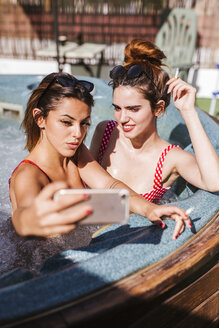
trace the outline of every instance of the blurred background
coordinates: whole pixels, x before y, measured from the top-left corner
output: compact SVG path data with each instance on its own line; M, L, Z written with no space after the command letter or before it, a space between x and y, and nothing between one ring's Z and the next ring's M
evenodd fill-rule
M209 112L213 97L215 101L211 114L219 117L219 103L217 99L217 92L219 88L219 70L217 66L219 62L219 0L213 0L95 0L0 0L0 75L17 74L47 74L53 71L62 70L78 75L96 76L107 80L109 71L113 66L122 63L124 46L131 40L135 38L147 39L156 42L165 51L157 37L164 23L168 23L168 17L175 8L185 9L194 14L194 30L195 39L194 49L188 46L193 58L187 64L187 72L185 78L197 88L197 106ZM181 36L174 36L179 40Z

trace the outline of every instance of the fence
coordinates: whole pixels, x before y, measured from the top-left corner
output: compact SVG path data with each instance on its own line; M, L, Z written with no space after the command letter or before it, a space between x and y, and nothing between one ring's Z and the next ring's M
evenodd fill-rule
M58 9L59 35L65 34L70 41L106 43L109 46L105 52L105 61L109 63L121 60L120 55L120 49L123 44L134 38L141 38L154 40L158 30L170 11L174 7L181 7L192 8L196 11L198 19L198 26L199 42L195 60L201 63L202 66L214 66L214 63L219 61L219 2L216 0L162 0L153 1L151 0L137 0L133 1L121 0L102 1L100 0L58 0ZM52 0L0 0L0 57L25 58L36 59L36 50L49 45L54 39L54 29Z

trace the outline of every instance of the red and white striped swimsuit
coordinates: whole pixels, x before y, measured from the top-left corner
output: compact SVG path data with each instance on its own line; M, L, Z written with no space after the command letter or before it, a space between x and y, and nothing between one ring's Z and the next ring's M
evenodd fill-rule
M162 175L163 163L166 156L169 151L174 148L180 148L180 146L176 145L170 145L165 148L161 154L157 163L157 164L154 177L153 189L149 192L144 194L141 194L145 199L151 202L158 203L163 196L165 192L171 188L172 187L165 187L167 188L162 187ZM114 128L119 124L115 121L112 120L108 122L108 123L105 130L102 141L99 151L98 158L98 162L101 163L106 149L109 143L110 138Z

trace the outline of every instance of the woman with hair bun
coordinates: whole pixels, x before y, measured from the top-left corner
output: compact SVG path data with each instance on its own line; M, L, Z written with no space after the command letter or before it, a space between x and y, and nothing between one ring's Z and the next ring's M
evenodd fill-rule
M199 188L214 192L219 190L219 160L216 152L202 126L195 108L195 101L196 89L187 83L178 78L170 78L166 71L162 69L162 60L166 58L163 52L150 41L140 40L132 40L125 49L124 65L115 66L109 74L112 80L110 83L113 87L113 103L116 121L104 121L99 123L94 134L91 145L91 151L96 159L113 177L122 181L146 199L157 204L164 194L172 185L177 178L181 176L190 183ZM194 149L195 156L185 151L178 146L169 144L158 135L156 124L157 117L163 114L170 101L171 94L175 107L179 110L187 126Z
M10 179L10 197L12 205L12 221L17 233L23 236L33 235L45 237L68 232L75 228L75 223L91 214L93 209L83 202L88 196L85 189L84 195L67 196L54 200L55 191L65 188L84 188L83 181L91 188L101 189L116 188L127 188L130 193L130 210L148 218L152 222L162 227L166 226L161 219L163 215L173 216L177 223L175 228L176 234L184 225L183 218L187 226L191 228L191 222L185 211L175 206L157 206L147 201L133 191L123 183L112 177L96 162L90 152L83 143L91 118L91 108L93 104L93 98L90 93L94 86L92 82L80 80L66 73L52 73L45 77L36 89L32 93L28 102L23 123L27 139L26 147L29 151L28 155L14 170ZM79 207L75 208L76 203L80 203ZM65 211L71 207L72 211Z

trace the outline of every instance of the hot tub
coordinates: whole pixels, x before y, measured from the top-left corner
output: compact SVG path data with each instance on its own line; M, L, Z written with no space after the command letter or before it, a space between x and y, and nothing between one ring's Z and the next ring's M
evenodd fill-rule
M2 274L0 278L0 326L43 327L110 327L181 327L209 327L217 316L218 296L218 239L217 234L219 215L218 193L210 193L193 187L179 178L172 188L175 196L174 204L186 209L193 207L194 209L190 216L192 220L192 230L187 230L175 241L171 239L174 222L167 220L168 229L162 230L138 215L131 215L127 225L112 225L102 231L86 246L73 249L66 249L47 259L37 272L20 268ZM4 161L1 177L1 219L4 220L10 214L7 180L12 170L24 155L21 150L24 142L23 134L17 130L18 122L1 119L1 149ZM166 112L158 121L158 130L161 136L172 143L179 144L189 152L193 151L185 124L177 111L171 103ZM105 81L90 78L96 85L96 105L93 111L94 126L99 120L111 118L113 114L110 108L112 92ZM215 147L219 152L219 127L208 115L197 109L205 129ZM88 146L93 127L86 141ZM102 87L104 94L98 93Z

